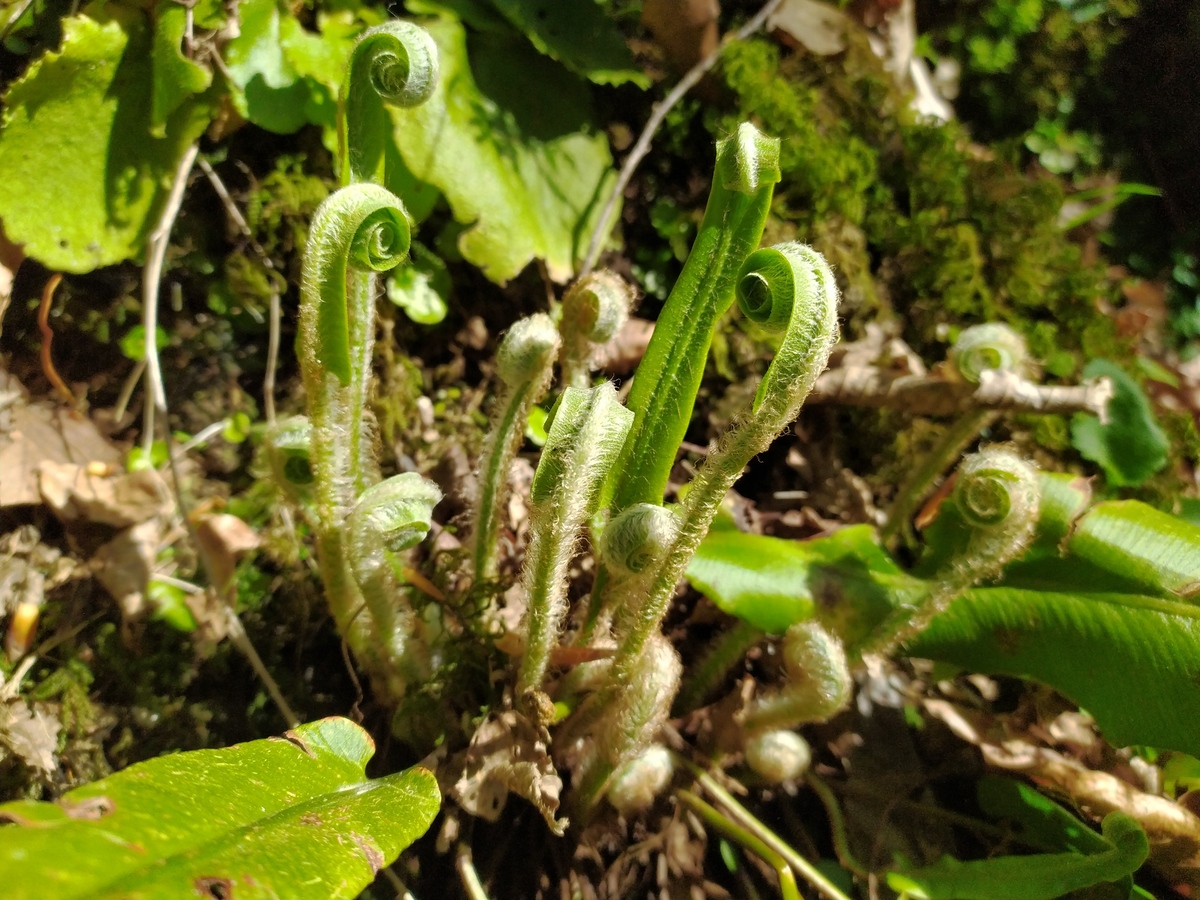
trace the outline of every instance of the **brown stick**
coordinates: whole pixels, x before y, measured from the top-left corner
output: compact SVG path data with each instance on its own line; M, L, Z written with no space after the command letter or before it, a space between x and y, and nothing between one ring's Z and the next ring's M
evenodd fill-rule
M74 394L61 378L54 365L51 352L54 333L49 324L48 317L54 294L62 279L62 274L55 273L50 276L43 290L37 320L42 337L41 352L41 363L43 372L63 401L74 408L75 402Z
M1112 382L1106 378L1093 379L1078 385L1039 385L1015 374L992 370L983 372L978 385L932 377L912 375L895 376L882 369L866 366L853 366L826 371L818 380L807 403L838 403L863 406L896 408L923 416L951 416L974 410L998 410L1058 414L1085 412L1094 414L1105 422L1108 404L1113 394Z

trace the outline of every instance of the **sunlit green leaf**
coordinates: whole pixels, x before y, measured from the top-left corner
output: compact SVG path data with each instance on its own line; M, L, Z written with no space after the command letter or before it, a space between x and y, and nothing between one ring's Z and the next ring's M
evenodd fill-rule
M649 86L649 79L634 66L633 59L620 33L611 20L593 0L576 0L572 3L565 3L560 0L492 0L492 4L542 52L557 60L572 71L596 83L616 85L632 82L644 88Z
M1056 591L1014 587L977 588L959 599L907 648L910 655L957 663L973 671L1028 677L1051 685L1090 711L1107 738L1116 745L1139 743L1200 754L1200 624L1200 606L1146 595L1066 589Z
M155 137L164 137L168 118L190 97L207 89L212 80L212 71L184 56L181 48L187 25L187 10L181 5L166 2L156 9L157 20L154 28L151 131Z
M847 640L863 636L888 613L897 596L920 585L919 581L904 574L879 546L870 526L851 526L820 540L798 542L722 529L712 531L699 548L687 570L687 580L723 610L769 633L781 634L791 625L815 615Z
M1043 480L1044 539L1027 558L1009 567L1000 586L975 588L954 601L923 634L904 648L909 655L952 663L972 671L1025 677L1050 685L1090 711L1109 740L1118 745L1140 743L1200 755L1200 607L1191 592L1200 555L1200 528L1132 501L1099 504L1078 520L1065 557L1056 553L1066 527L1076 517L1080 486L1061 479L1062 496L1048 496ZM811 615L839 635L852 651L894 607L920 596L923 581L900 571L875 542L871 528L858 525L814 541L798 542L718 530L707 536L688 570L688 580L725 611L774 634ZM938 518L937 528L948 528L952 517Z
M1088 854L1074 852L1020 856L1003 856L967 862L948 857L922 869L889 873L887 879L892 890L902 891L915 900L1056 900L1069 892L1126 877L1139 868L1148 856L1149 844L1145 833L1135 820L1121 813L1112 813L1102 822L1104 849Z
M467 226L457 241L464 258L482 268L487 278L503 284L536 258L544 260L551 276L559 281L570 277L590 235L601 199L613 175L607 140L590 122L588 87L555 62L537 53L520 36L488 33L474 36L468 59L466 31L460 21L448 14L424 23L440 48L442 78L429 102L412 109L393 109L397 145L408 167L418 180L434 185L444 193L456 219Z
M26 800L0 805L0 819L14 824L0 826L0 879L12 900L98 898L218 897L227 898L352 898L429 827L441 799L432 773L420 768L372 780L363 771L375 748L368 734L347 719L333 718L303 725L281 737L224 748L160 757L67 793L54 803Z
M310 102L309 83L299 75L285 56L283 38L285 33L294 38L299 25L287 10L281 8L275 0L246 0L239 5L239 32L224 49L225 69L233 83L232 101L239 114L260 127L281 134L292 133L308 122L306 111Z
M448 311L448 298L451 287L451 279L444 262L422 245L413 244L411 262L398 267L388 279L386 290L388 299L403 310L412 321L425 325L436 325L444 319Z
M160 212L185 149L206 127L210 110L198 97L180 101L162 125L162 137L154 137L154 64L152 25L139 9L116 4L94 4L63 22L64 38L61 51L44 54L8 91L4 99L4 123L0 138L0 169L4 174L4 189L0 191L0 216L7 236L50 269L79 273L139 256Z
M1107 360L1093 360L1084 368L1083 378L1108 377L1113 381L1115 393L1108 407L1109 423L1103 424L1093 415L1078 412L1073 418L1071 428L1072 444L1086 458L1098 464L1104 471L1108 482L1114 486L1139 485L1166 464L1170 443L1154 415L1149 401L1138 385L1122 368Z

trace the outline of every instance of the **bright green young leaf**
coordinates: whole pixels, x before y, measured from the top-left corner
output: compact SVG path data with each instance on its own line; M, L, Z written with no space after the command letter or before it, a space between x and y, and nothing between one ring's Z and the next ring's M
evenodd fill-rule
M411 262L398 267L388 279L386 289L388 299L403 310L410 320L422 325L436 325L444 319L448 311L448 298L451 287L451 278L443 261L421 245L413 244Z
M140 361L145 358L145 330L143 325L139 323L131 327L120 340L119 345L122 352L129 360ZM160 351L170 345L170 336L160 325L155 331L155 344Z
M489 279L502 284L516 275L534 258L544 259L551 277L562 282L571 276L600 211L597 207L614 176L607 140L590 122L588 87L558 64L534 51L520 36L490 33L473 36L468 59L466 31L460 21L448 14L424 23L439 46L442 72L438 88L429 102L412 109L393 109L397 144L405 163L418 180L434 185L446 196L456 220L469 226L458 238L463 257L481 268Z
M430 826L441 799L432 773L420 768L372 780L363 771L375 748L368 734L347 719L331 718L300 726L282 737L255 741L220 750L190 752L157 758L71 791L53 803L24 800L0 805L0 844L0 877L11 900L189 897L250 899L259 898L353 898Z
M616 85L631 82L643 88L649 87L649 79L634 66L633 58L620 33L601 7L591 0L576 0L572 3L565 3L560 0L491 0L494 7L500 11L511 24L525 34L539 51L557 60L573 72L598 84Z
M65 19L62 50L42 55L4 96L4 123L0 138L0 172L4 172L4 189L0 191L0 217L9 240L25 245L26 252L53 270L80 273L139 256L161 209L185 149L206 128L210 110L199 98L183 100L166 119L162 137L152 136L155 75L152 26L140 9L114 4L92 4L81 14Z
M164 137L168 119L188 98L206 90L212 82L212 72L207 68L185 57L181 48L187 25L187 11L182 5L167 3L156 7L157 20L154 28L151 133L158 138Z
M1111 813L1102 823L1104 849L1088 854L1072 852L1023 856L1006 856L967 862L947 857L928 867L903 873L890 872L887 879L892 890L902 891L915 900L1056 900L1069 892L1127 877L1139 868L1148 856L1149 844L1145 833L1135 820L1121 813Z
M1140 484L1166 464L1170 442L1155 417L1149 401L1136 382L1122 369L1110 361L1097 359L1089 363L1082 372L1085 379L1106 376L1112 380L1115 392L1108 408L1110 422L1103 424L1094 416L1077 412L1071 424L1072 445L1086 458L1098 464L1104 471L1108 482L1115 487Z
M154 611L154 617L162 620L178 631L189 633L196 629L197 623L193 614L186 603L186 594L177 586L152 578L147 589L147 597Z

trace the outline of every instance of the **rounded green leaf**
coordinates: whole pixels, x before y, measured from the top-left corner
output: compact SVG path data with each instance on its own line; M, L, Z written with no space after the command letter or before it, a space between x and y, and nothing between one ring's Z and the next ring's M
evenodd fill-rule
M247 900L254 898L353 898L427 828L439 809L440 797L434 775L421 767L370 781L363 768L375 750L372 740L360 727L344 718L330 718L297 727L285 735L223 749L191 752L157 758L64 794L57 802L17 801L0 806L0 845L0 882L11 900L98 898L220 897Z
M0 169L4 174L4 189L0 191L0 215L7 237L51 270L80 273L139 256L160 212L185 149L206 128L210 110L203 102L176 94L168 100L156 93L153 33L144 13L129 6L92 4L82 14L64 19L62 50L44 54L5 94L3 130L0 134Z
M1165 466L1170 443L1158 422L1148 399L1136 382L1122 369L1113 362L1097 359L1088 364L1082 372L1084 378L1108 377L1112 380L1115 391L1108 408L1109 421L1104 425L1094 416L1077 412L1071 424L1071 443L1084 457L1096 463L1102 468L1109 483L1116 487L1140 484Z

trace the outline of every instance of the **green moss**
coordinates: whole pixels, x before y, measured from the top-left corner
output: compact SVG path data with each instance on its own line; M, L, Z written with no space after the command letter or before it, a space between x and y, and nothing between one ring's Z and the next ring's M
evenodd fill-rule
M756 39L731 48L723 71L739 108L713 120L713 129L726 131L747 114L760 121L765 131L783 137L782 181L774 211L785 222L770 229L812 243L832 260L844 293L851 334L867 321L893 313L903 318L907 340L927 356L940 357L939 334L950 328L990 320L1006 321L1026 334L1038 355L1056 353L1055 374L1070 378L1083 354L1128 358L1109 321L1096 310L1094 298L1113 291L1099 266L1084 264L1079 248L1069 242L1056 223L1065 192L1057 179L1023 174L999 153L972 144L961 124L917 122L878 61L854 39L844 55L821 60L801 52L786 57L772 44Z

